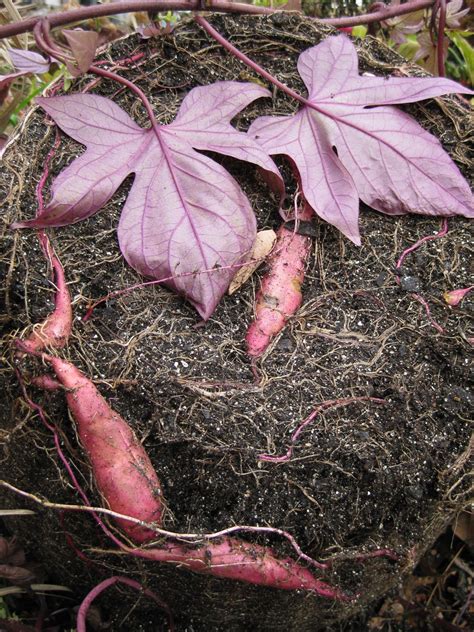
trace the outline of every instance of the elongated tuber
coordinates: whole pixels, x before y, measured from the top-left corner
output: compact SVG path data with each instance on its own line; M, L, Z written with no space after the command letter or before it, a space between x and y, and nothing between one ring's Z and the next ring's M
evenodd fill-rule
M77 425L77 431L82 445L90 461L97 487L110 509L149 523L161 524L163 505L161 486L156 473L146 452L126 421L110 407L90 379L70 363L62 359L44 354L44 358L52 367L60 384L65 388L67 404ZM150 541L156 537L153 531L131 523L125 520L116 520L120 527L134 542L141 543Z
M237 538L228 537L217 543L212 542L199 547L182 544L166 543L160 548L132 550L134 555L150 560L175 564L195 572L284 590L303 590L313 592L320 596L346 602L350 597L326 583L315 578L309 570L291 558L278 559L270 548L245 542Z
M276 244L268 262L268 271L262 281L261 286L256 298L255 317L246 334L247 353L252 358L258 358L265 352L273 337L283 329L289 317L297 311L302 302L301 284L304 278L306 262L310 253L311 239L307 236L299 234L282 225L278 230ZM304 205L304 209L299 216L300 220L307 221L312 217L313 212L308 205Z

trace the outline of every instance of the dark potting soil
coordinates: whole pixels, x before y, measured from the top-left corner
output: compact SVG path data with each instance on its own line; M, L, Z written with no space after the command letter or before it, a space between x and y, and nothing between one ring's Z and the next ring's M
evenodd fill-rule
M128 575L156 591L174 611L178 631L317 630L349 620L398 583L466 500L464 469L469 452L469 415L473 402L469 371L473 301L468 296L458 308L448 307L442 293L469 285L472 226L464 218L450 218L447 236L427 243L405 258L398 284L394 266L404 249L440 229L440 219L418 216L388 217L361 206L362 247L356 247L323 221L314 220L314 248L304 284L304 304L258 365L261 382L256 384L243 342L262 270L234 295L224 297L211 319L203 325L194 310L179 297L158 286L142 288L100 304L86 323L82 319L92 301L142 280L121 258L115 230L131 182L129 178L104 209L89 220L49 232L65 270L72 296L75 317L73 334L64 355L91 377L116 410L129 421L149 453L161 479L167 506L164 527L172 531L208 533L235 525L273 526L290 532L307 554L320 559L337 557L334 568L320 576L358 598L345 605L306 594L256 587L119 556L89 516L31 506L38 513L35 518L11 520L10 527L42 562L53 580L72 588L79 597L111 574ZM46 264L33 231L10 231L11 221L33 217L37 207L35 189L58 131L38 108L28 116L22 130L5 154L0 186L4 196L2 266L5 273L5 316L3 320L6 363L1 375L6 395L2 412L3 476L9 483L55 503L81 504L55 452L52 437L23 401L8 344L23 328L42 321L52 308L54 294ZM188 90L220 80L259 81L257 77L202 32L192 21L182 21L171 35L142 42L135 36L113 43L103 56L113 61L144 51L144 59L120 71L147 92L159 122L170 123ZM210 17L210 21L238 47L294 89L305 91L296 69L297 54L334 32L300 16L279 14L269 17ZM465 175L469 175L469 146L473 127L459 98L443 98L404 108L441 141ZM165 625L165 618L147 598L125 589L111 589L101 600L114 629L150 631ZM61 394L44 394L28 386L31 397L42 405L60 431L63 448L95 505L100 504ZM251 165L216 156L242 185L254 208L260 229L279 226L278 204ZM361 72L424 74L369 37L358 43ZM292 431L323 401L357 397L378 397L386 403L359 402L321 412L302 434L288 463L275 464L258 461L260 453L285 454ZM133 95L114 83L86 76L72 86L111 97L146 128L146 114ZM235 119L234 124L244 130L258 114L286 114L297 108L285 95L273 90L273 99L258 101ZM84 150L63 134L51 161L52 177ZM360 563L350 558L359 552L389 547L399 553L399 563L381 558ZM295 554L281 537L245 534L241 538L272 546L281 556ZM37 362L25 361L20 365L25 376L43 372ZM23 506L25 501L9 493L2 498L7 506ZM290 208L295 187L286 164L280 160L288 181ZM430 304L430 318L414 293Z

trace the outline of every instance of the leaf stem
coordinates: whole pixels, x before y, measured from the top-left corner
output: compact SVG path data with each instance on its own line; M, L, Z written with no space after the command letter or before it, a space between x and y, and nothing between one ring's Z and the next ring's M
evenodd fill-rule
M147 112L152 127L156 134L158 133L159 125L156 120L152 107L146 95L137 85L121 76L116 73L100 68L97 66L89 66L89 72L117 82L128 88L138 96Z
M314 107L307 99L283 83L242 52L221 35L217 30L213 28L205 18L200 15L195 15L194 19L208 34L233 55L265 79L274 85L294 99L301 103L310 107Z

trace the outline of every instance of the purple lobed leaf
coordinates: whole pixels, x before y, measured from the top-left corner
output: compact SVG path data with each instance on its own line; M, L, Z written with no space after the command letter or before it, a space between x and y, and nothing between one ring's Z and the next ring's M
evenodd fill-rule
M342 107L333 123L332 141L337 148L339 158L351 174L361 199L371 207L384 213L396 215L410 213L439 216L458 214L473 217L472 196L468 185L437 139L426 131L410 116L393 107L385 106L380 108L364 109L357 113Z
M8 49L11 59L16 71L5 75L0 75L0 106L8 96L10 85L18 78L30 74L42 74L49 71L50 62L37 53L20 49Z
M250 161L270 173L283 191L281 177L274 163L256 142L230 125L230 118L254 99L269 95L267 91L253 84L222 82L216 87L196 88L186 97L174 124L143 130L118 105L103 97L87 94L37 99L41 106L69 136L87 147L87 151L59 174L52 185L50 201L42 213L33 220L17 223L14 227L63 226L89 217L103 207L126 177L133 173L135 178L123 210L118 229L120 248L127 261L140 273L158 279L174 277L166 284L187 297L204 319L209 318L241 263L250 251L256 236L256 221L249 202L237 183L222 166L193 148L209 149ZM211 120L201 121L208 112Z
M284 192L284 186L278 171L268 169L268 154L251 138L246 134L240 134L238 143L235 142L235 129L231 126L230 121L240 111L256 99L270 96L267 89L252 83L246 84L230 82L217 82L211 85L194 88L184 99L175 121L168 128L187 140L195 149L212 151L233 157L240 160L255 163L278 176L273 182L276 186L276 192L283 196ZM247 86L245 91L241 90L243 85Z
M358 197L377 210L390 214L417 213L447 216L457 214L474 217L471 190L456 166L442 148L441 144L408 115L388 105L407 103L451 93L474 93L453 81L439 78L367 77L359 75L357 53L351 41L342 34L326 40L301 54L298 61L298 70L308 89L308 102L293 116L275 118L261 117L250 126L249 135L260 143L269 154L286 154L298 168L305 198L318 215L335 226L355 243L360 243L358 228Z

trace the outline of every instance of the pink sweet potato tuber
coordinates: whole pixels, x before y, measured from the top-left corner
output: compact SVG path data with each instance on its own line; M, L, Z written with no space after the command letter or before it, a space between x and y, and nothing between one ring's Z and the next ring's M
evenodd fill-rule
M64 271L62 266L51 247L48 240L44 235L40 235L40 241L45 252L50 260L53 271L55 284L57 289L55 296L55 309L46 319L43 323L34 326L32 333L22 342L23 350L28 353L37 353L48 348L61 348L66 345L71 333L72 325L72 310L70 296L67 286Z
M248 330L246 336L247 352L250 357L257 358L263 354L274 336L282 330L290 316L294 314L300 306L302 301L301 286L304 276L306 262L310 252L311 244L311 239L288 229L283 225L278 230L276 244L268 262L269 269L263 280L256 299L255 318ZM299 216L300 220L305 221L309 220L313 213L309 206L305 205L303 211Z
M270 548L248 543L236 538L227 537L218 542L213 542L197 547L193 545L165 543L162 548L144 549L133 549L133 554L146 559L161 562L171 563L195 572L284 590L295 590L299 589L313 592L320 596L345 602L350 598L337 589L315 578L310 571L291 558L278 559Z
M62 359L44 354L43 358L51 365L59 382L65 389L68 406L76 422L78 435L91 464L97 488L111 510L139 519L145 522L161 524L163 504L160 482L147 454L125 420L112 409L91 381L72 364ZM125 520L117 520L117 522L130 539L138 543L149 542L157 536L150 530Z

